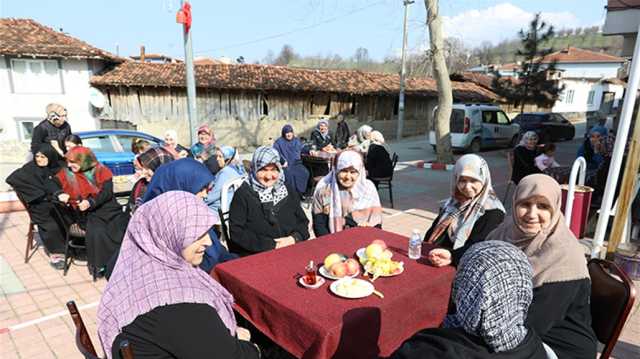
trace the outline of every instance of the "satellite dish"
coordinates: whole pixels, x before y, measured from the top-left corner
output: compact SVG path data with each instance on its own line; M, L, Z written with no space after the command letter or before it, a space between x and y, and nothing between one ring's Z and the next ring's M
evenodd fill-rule
M89 87L89 100L90 104L96 108L100 109L104 107L106 102L105 99L104 95L97 89L93 87Z

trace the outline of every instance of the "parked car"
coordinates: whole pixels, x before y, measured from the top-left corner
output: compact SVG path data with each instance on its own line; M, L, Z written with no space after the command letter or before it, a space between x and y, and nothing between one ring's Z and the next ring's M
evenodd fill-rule
M482 148L499 147L514 147L518 140L520 131L520 126L511 122L508 117L498 106L489 104L454 104L450 118L450 126L452 147L456 150L464 150L472 153L479 152ZM436 143L435 132L431 130L429 138L430 144L435 148Z
M574 138L575 134L575 126L559 113L521 113L514 118L512 122L520 124L521 132L532 131L537 133L541 142L555 142L563 140L570 140Z
M125 176L134 174L135 170L133 162L135 156L131 149L132 140L136 138L141 138L150 142L152 146L161 146L165 143L160 139L151 135L140 132L125 130L99 130L75 133L82 139L83 145L91 149L95 154L98 160L105 165L110 168L114 176Z

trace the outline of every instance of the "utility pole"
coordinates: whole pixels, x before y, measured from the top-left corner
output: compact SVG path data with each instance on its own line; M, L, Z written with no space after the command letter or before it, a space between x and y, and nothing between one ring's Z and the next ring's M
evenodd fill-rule
M191 146L194 140L193 131L194 130L193 121L197 120L196 95L195 76L194 71L192 42L191 31L191 15L189 2L185 0L181 0L181 9L185 10L185 4L187 5L189 14L188 15L190 21L183 23L183 33L185 56L185 61L187 93L187 108L189 131L189 142Z
M400 88L399 97L398 109L397 140L401 140L402 138L404 122L405 102L405 74L406 70L405 61L405 54L407 42L407 31L408 9L408 5L415 3L413 0L403 0L404 8L403 40L401 56Z

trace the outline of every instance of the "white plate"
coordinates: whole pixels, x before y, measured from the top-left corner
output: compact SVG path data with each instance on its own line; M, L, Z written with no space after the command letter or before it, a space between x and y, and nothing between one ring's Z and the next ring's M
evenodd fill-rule
M356 251L356 255L359 259L360 263L364 266L363 262L366 262L367 257L365 253L366 249L365 248L361 248ZM400 271L392 274L382 275L379 277L391 277L396 276L404 272L404 263L400 261Z
M330 272L326 270L324 266L320 266L319 271L320 274L326 278L334 280L338 280L344 278L351 277L349 278L354 278L358 276L360 274L360 270L359 269L357 270L359 271L352 275L347 275L344 277L339 277L333 276Z
M325 283L325 279L319 276L316 276L316 284L312 285L307 284L304 280L304 276L301 276L298 281L303 287L311 289L316 289L323 285Z
M363 298L371 295L374 291L374 286L370 282L359 279L351 278L343 278L332 283L331 282L330 289L331 291L338 296L351 299ZM343 292L338 289L343 283L347 283L352 281L358 283L358 287L361 288L359 291L349 292Z

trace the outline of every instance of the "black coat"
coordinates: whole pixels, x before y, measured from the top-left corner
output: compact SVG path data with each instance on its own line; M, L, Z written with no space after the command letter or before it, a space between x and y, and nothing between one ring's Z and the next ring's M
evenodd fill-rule
M393 172L393 164L389 153L385 147L377 144L371 143L369 147L365 161L365 167L367 171L367 176L370 178L387 178L392 176Z
M349 127L346 121L342 120L343 121L338 122L336 131L335 140L336 148L343 149L347 147L349 139L351 135Z
M513 151L514 158L513 159L513 163L511 180L517 185L521 179L529 175L538 173L542 173L539 169L535 164L535 159L538 153L534 150L530 150L523 146L517 146Z
M447 231L440 235L440 237L435 240L434 244L440 247L450 250L452 255L452 264L456 266L466 251L474 244L484 241L490 232L494 230L503 220L505 215L504 212L498 209L493 209L487 211L476 221L468 238L463 247L453 250L453 243L451 240ZM437 218L432 223L432 225L425 235L424 240L428 240L440 219L442 214L439 214Z
M275 239L292 235L297 242L309 239L308 220L301 206L300 198L295 189L288 187L288 196L279 202L277 206L270 209L261 203L258 195L247 183L243 183L234 194L230 207L229 215L230 221L230 237L229 250L242 256L274 249L276 244Z
M116 359L120 359L119 346L124 339L128 340L133 350L134 358L155 358L159 359L182 358L186 359L219 358L239 359L260 357L258 349L249 342L237 339L231 335L214 308L206 304L186 303L181 303L157 307L150 311L135 318L133 322L123 327L121 333L116 337L112 346L112 356Z
M533 290L533 301L529 309L527 320L527 324L533 328L540 336L544 342L552 348L559 358L595 358L597 350L597 341L591 326L591 311L590 302L591 284L589 279L578 280L545 284Z
M420 331L403 343L401 347L394 352L390 358L395 359L477 359L491 358L532 359L546 359L547 356L540 339L533 330L529 329L526 337L519 346L509 351L494 354L480 337L470 334L459 328L431 328Z
M67 136L71 134L71 126L65 121L60 127L56 127L47 120L42 120L33 130L31 144L31 152L35 153L41 144L46 143L50 144L53 140L57 142L63 152L67 152L64 141Z
M333 135L329 131L327 138L323 137L319 130L315 129L311 134L311 144L316 146L316 150L320 151L321 150L325 147L331 144L335 146L335 142L333 138Z

